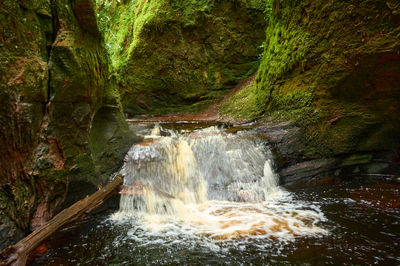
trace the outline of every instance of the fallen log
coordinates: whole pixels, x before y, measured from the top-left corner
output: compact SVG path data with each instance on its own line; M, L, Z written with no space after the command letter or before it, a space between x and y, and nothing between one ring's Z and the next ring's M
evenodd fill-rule
M107 199L123 181L122 176L118 176L104 187L100 189L90 196L77 202L68 208L62 211L46 223L26 237L15 244L6 248L0 252L0 265L26 265L27 259L33 250L38 247L41 243L58 230L65 225L83 218L94 209L101 205L105 199Z

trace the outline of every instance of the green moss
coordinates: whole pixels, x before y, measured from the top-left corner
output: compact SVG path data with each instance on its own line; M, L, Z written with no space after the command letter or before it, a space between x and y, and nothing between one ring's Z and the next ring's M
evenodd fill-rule
M191 111L198 110L219 99L222 94L243 79L254 73L258 65L259 46L264 36L265 23L264 18L265 1L252 1L238 0L225 2L212 0L192 1L168 1L164 0L154 1L131 1L124 3L98 0L97 4L100 21L105 32L105 40L108 46L117 80L120 85L125 113L132 115L143 113L160 114L167 112Z
M235 95L222 106L222 110L225 115L247 119L266 117L270 120L290 120L301 127L305 139L308 156L330 156L334 154L343 154L361 150L366 151L388 149L394 149L399 142L392 136L400 132L400 120L392 115L399 112L400 96L398 88L400 84L399 65L400 35L400 27L396 13L399 6L391 1L385 2L374 0L346 2L306 1L293 0L291 1L274 1L272 12L266 32L263 55L257 77L254 84Z
M258 106L258 99L255 85L253 82L251 85L247 86L231 97L226 101L221 104L218 108L222 115L229 116L239 120L244 119L250 120L259 117L263 111L263 106Z
M0 156L0 220L13 223L4 227L0 223L0 235L4 236L4 229L17 227L24 233L30 230L30 223L38 205L46 210L43 219L48 219L58 211L67 193L69 182L81 180L95 184L103 182L110 173L122 165L124 155L134 139L124 119L115 79L110 77L110 62L97 29L94 10L91 10L92 1L82 0L61 0L9 1L0 2L0 81L0 126L3 130L0 136L0 149L3 151ZM110 139L102 137L108 126L113 129L113 135ZM106 108L110 113L106 120L99 119ZM110 149L109 156L103 157L101 153L101 149ZM74 195L78 198L87 195ZM0 248L4 247L2 242Z

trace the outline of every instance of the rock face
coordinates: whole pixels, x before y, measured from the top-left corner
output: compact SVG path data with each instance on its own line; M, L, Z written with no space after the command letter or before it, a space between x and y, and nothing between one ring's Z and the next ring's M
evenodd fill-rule
M398 164L400 141L400 51L400 4L394 0L385 1L375 0L335 1L308 0L304 1L292 0L288 1L273 1L271 14L266 32L263 57L255 82L226 102L221 108L224 113L236 117L250 119L263 116L273 120L284 121L290 120L298 128L302 145L302 155L305 161L318 160L325 158L350 158L348 163L356 165L358 160L351 160L352 156L359 156L376 164L375 170L383 169L391 163Z
M0 2L0 128L0 235L1 239L0 250L46 221L61 209L71 190L84 184L95 190L95 184L104 182L110 173L118 169L124 154L131 144L133 136L124 120L117 90L113 82L109 78L109 63L97 25L92 1L86 0L6 0Z
M266 0L239 0L227 1L205 0L161 0L153 1L141 0L135 1L97 0L98 10L102 28L105 33L107 46L111 55L122 95L124 111L131 116L143 113L165 114L169 112L186 111L193 111L218 99L241 80L253 74L258 66L261 42L265 37L265 22L264 13Z
M338 175L345 176L351 176L355 175L366 176L368 175L375 178L397 181L396 174L399 174L399 167L398 162L392 160L393 155L392 151L374 151L366 152L360 151L348 154L333 154L329 156L320 157L310 156L307 153L307 148L301 128L297 126L292 122L269 122L254 129L271 149L274 156L274 163L275 169L278 174L281 185L287 185L302 182L309 182L322 177ZM385 172L390 174L385 176Z

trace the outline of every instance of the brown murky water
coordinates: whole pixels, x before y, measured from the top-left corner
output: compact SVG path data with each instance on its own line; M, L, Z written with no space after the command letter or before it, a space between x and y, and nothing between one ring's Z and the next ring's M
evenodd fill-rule
M120 210L117 212L92 216L55 234L46 244L48 252L33 259L31 265L212 265L319 264L367 264L400 265L400 182L384 182L365 177L357 176L350 178L326 178L312 184L301 184L284 188L277 186L275 175L271 172L269 155L253 139L243 135L233 137L220 132L217 128L204 128L210 125L194 123L189 125L170 125L178 134L171 132L165 137L151 137L142 144L131 149L125 170L126 193L122 194ZM163 131L146 124L142 128L143 135L161 135ZM209 164L210 148L219 165ZM132 184L141 184L140 194L132 188ZM239 178L241 182L231 180L230 175ZM170 180L156 176L171 176ZM232 172L232 168L242 168Z
M206 236L194 236L173 234L153 235L146 233L132 221L128 220L122 223L110 219L111 215L105 214L89 218L56 234L47 244L49 251L44 255L35 259L31 265L173 265L177 264L188 265L251 265L280 264L367 264L400 265L400 210L397 206L400 200L400 184L376 182L362 178L350 181L337 178L321 184L314 184L288 188L293 196L289 202L297 202L318 205L327 219L318 225L330 233L324 235L307 237L305 236L283 241L274 238L230 240L211 239ZM373 194L366 193L374 188Z

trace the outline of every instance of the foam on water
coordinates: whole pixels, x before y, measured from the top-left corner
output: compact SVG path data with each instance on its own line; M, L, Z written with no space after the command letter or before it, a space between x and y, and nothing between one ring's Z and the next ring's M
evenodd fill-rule
M157 125L145 142L132 147L126 157L123 169L124 181L119 211L113 215L112 220L132 223L132 229L127 234L141 241L144 245L157 241L165 245L190 239L202 243L207 243L210 249L216 248L214 241L233 241L237 243L251 239L268 239L290 241L297 237L325 235L327 231L317 225L326 218L318 206L294 201L289 193L278 186L277 178L272 169L270 152L262 145L257 143L257 139L248 134L226 134L213 127L181 135L171 132L168 137L160 137L161 130Z

